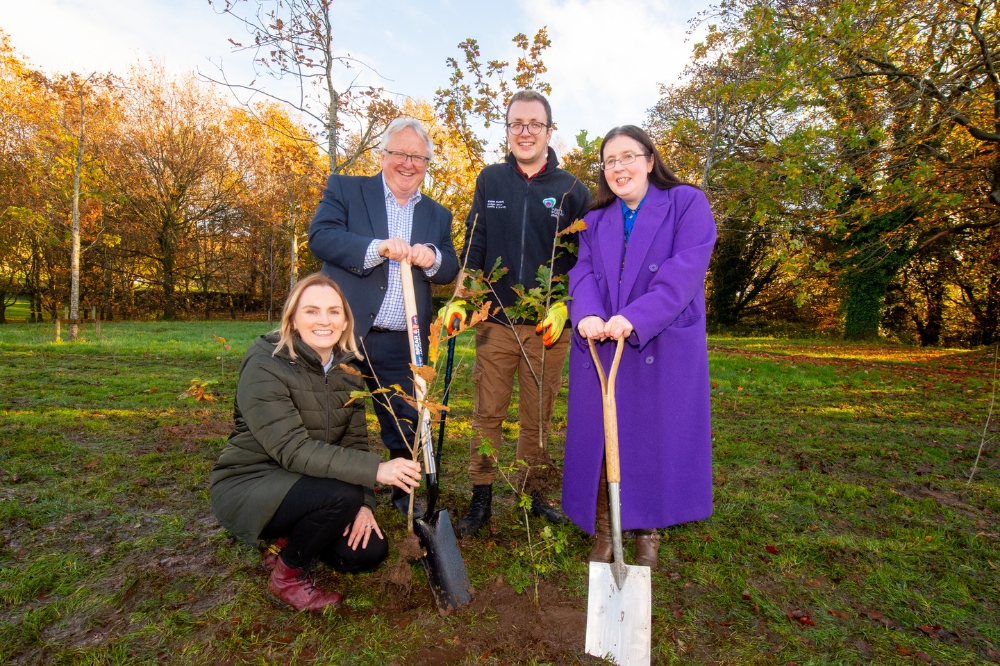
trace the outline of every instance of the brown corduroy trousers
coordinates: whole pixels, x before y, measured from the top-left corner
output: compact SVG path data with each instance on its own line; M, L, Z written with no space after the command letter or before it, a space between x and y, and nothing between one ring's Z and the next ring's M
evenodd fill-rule
M562 382L562 373L572 333L568 326L557 342L545 351L542 416L546 449L540 449L538 433L539 419L538 385L535 378L541 369L542 335L536 333L534 325L516 325L512 327L490 322L481 322L476 327L476 359L473 370L474 389L473 434L470 445L470 477L474 485L492 484L496 475L495 462L497 457L478 453L485 439L498 453L502 440L502 426L510 405L515 376L519 386L518 411L519 432L516 456L533 466L549 461L547 445L553 408Z

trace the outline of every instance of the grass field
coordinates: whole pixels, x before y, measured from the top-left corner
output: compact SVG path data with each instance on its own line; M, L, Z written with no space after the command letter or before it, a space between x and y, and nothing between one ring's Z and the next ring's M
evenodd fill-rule
M253 663L408 664L600 663L583 654L588 538L571 526L554 531L569 547L549 557L538 616L532 611L530 563L523 553L526 534L512 493L501 488L489 534L459 542L477 595L472 607L445 617L436 613L419 565L414 565L414 591L407 597L385 584L382 573L353 577L319 571L320 581L346 594L345 607L322 616L295 614L270 605L256 551L238 544L219 528L208 508L207 476L228 434L238 359L267 323L107 323L98 342L86 326L78 343L54 344L51 324L0 326L0 662L20 664L249 664ZM1000 661L1000 466L996 425L989 426L977 475L966 483L986 425L993 387L994 350L933 350L819 341L712 337L709 342L713 393L715 513L709 520L665 529L660 567L653 572L653 661L659 664L973 664ZM468 503L467 451L470 434L472 345L467 336L459 341L459 363L444 453L444 504L459 515ZM405 526L381 499L377 517L395 542L405 535ZM178 398L194 378L209 381L215 404ZM557 408L554 453L559 459L565 416L564 398ZM512 412L505 439L513 441L518 429ZM226 338L233 348L227 353L212 335ZM530 526L534 537L547 526L538 520Z

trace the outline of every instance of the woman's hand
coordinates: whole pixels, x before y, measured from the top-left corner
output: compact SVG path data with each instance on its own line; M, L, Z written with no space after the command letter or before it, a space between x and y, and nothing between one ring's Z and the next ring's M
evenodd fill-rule
M605 334L606 323L600 316L592 315L583 318L577 325L577 330L580 335L586 339L603 340L608 336Z
M344 528L343 536L349 536L348 541L348 545L352 550L356 550L359 543L364 550L366 548L373 530L377 534L380 539L384 538L371 510L366 506L362 506L352 524Z
M620 315L614 315L608 320L604 326L604 334L605 336L616 340L620 338L626 338L631 335L634 329L631 323L624 317Z
M407 458L397 458L379 464L376 479L377 483L396 486L409 493L411 488L419 487L421 471L420 463Z

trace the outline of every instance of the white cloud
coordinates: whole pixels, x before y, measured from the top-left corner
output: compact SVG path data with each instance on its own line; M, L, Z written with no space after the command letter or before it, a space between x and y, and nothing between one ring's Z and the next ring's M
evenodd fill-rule
M687 22L710 0L518 0L518 4L498 5L431 0L417 6L392 0L336 1L341 50L376 68L388 80L357 70L335 74L341 86L360 72L360 83L383 85L393 91L432 100L435 89L448 84L447 56L462 57L456 45L468 36L478 40L484 59L501 58L515 62L519 53L510 40L520 30L531 36L545 24L553 44L542 56L549 70L543 77L553 85L552 102L562 144L572 148L580 128L596 136L621 123L642 123L658 96L657 82L673 82L688 61L694 40L686 37ZM18 52L48 72L97 71L126 74L130 65L153 57L173 72L197 70L217 74L209 59L222 61L230 80L246 84L254 78L248 52L231 53L228 37L239 39L242 29L234 19L216 14L206 0L0 0L0 28L9 33ZM262 78L257 81L273 91L289 92L290 86ZM497 141L496 130L487 133Z
M561 138L571 146L575 145L574 137L579 130L587 129L591 136L603 134L612 127L621 124L642 124L646 119L647 111L658 99L658 83L675 81L689 59L694 40L687 36L688 21L709 4L704 0L694 0L690 2L643 0L521 0L522 10L534 25L547 25L552 45L542 56L549 71L546 76L552 87L553 116L561 129Z
M224 18L215 15L205 0L186 0L143 2L110 0L0 0L1 27L10 34L15 47L34 64L48 71L106 71L124 74L132 63L150 57L161 59L171 70L189 70L206 64L207 53L228 53L226 38L233 27Z

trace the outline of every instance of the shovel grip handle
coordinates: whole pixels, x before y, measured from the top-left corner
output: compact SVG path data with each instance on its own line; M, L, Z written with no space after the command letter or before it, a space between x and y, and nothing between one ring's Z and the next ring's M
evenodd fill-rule
M603 365L597 353L593 339L588 339L589 348L597 370L601 386L605 443L605 462L607 470L607 479L609 483L620 483L620 467L616 400L615 385L619 364L624 347L625 339L623 337L618 339L614 357L609 373L605 375Z

